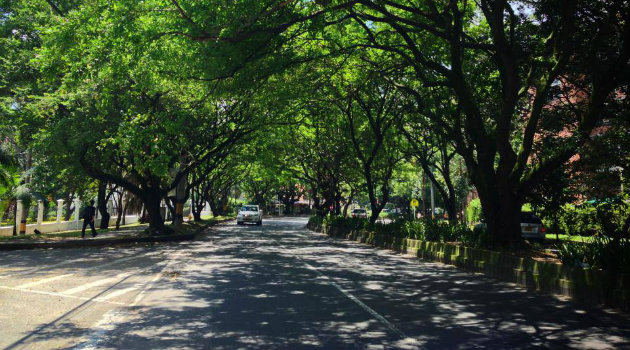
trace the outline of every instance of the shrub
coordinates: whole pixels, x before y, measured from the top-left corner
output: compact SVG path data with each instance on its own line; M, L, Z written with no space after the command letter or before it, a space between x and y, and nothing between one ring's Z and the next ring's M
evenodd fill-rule
M401 231L405 237L421 240L430 241L436 241L451 242L460 241L465 244L467 244L478 241L473 232L465 224L451 225L446 222L435 221L430 219L425 219L418 221L406 221L401 227Z
M311 216L307 224L307 228L318 232L322 230L322 225L325 219L321 217L316 215L317 216Z
M586 243L566 242L558 246L558 255L564 265L581 266L585 264L590 267L615 272L627 273L630 272L630 242L626 239L613 239L607 236L601 236L597 235L591 243Z
M421 221L406 221L402 223L402 231L405 237L412 239L425 240L425 233L426 229L425 227L425 223L422 219Z
M625 220L630 214L630 205L619 198L605 201L598 204L585 204L578 206L568 204L562 207L558 216L558 223L559 233L571 236L575 235L584 236L590 236L597 234L613 237L618 236L621 232Z
M480 199L476 198L471 201L466 208L466 219L468 224L471 225L480 221L482 211Z
M378 234L381 234L396 237L410 237L405 234L404 225L405 227L406 221L404 220L396 220L388 224L380 223L376 223L373 225L366 225L365 228L373 231Z
M352 231L358 231L368 226L369 222L367 219L355 218L339 216L328 216L324 218L322 225L328 227L332 227L337 228L339 233L348 233Z
M609 237L621 237L625 234L624 230L624 226L628 217L630 217L630 204L620 198L616 198L597 205L595 209L595 218L601 233Z

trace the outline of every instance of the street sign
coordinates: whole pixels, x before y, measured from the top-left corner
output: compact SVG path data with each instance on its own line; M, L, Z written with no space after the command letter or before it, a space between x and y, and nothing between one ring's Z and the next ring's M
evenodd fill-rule
M412 199L410 205L413 207L418 207L419 205L419 203L417 199Z

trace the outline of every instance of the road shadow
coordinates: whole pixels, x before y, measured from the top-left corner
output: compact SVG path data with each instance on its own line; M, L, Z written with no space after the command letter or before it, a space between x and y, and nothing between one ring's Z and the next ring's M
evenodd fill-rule
M419 261L351 242L331 240L324 236L303 230L304 219L266 220L263 227L239 227L227 225L215 230L201 241L180 243L177 248L185 252L138 305L116 311L118 315L88 330L86 340L75 348L120 349L455 349L547 349L578 348L617 349L630 347L629 321L627 316L531 293L480 275L470 274L449 266ZM72 328L60 323L40 332L37 338L43 341L69 336ZM393 329L373 315L366 307L393 324ZM362 301L364 307L347 295Z

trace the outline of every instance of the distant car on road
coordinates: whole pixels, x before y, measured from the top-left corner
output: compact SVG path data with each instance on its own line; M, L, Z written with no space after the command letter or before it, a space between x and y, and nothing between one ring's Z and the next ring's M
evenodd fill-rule
M521 212L521 224L520 222L521 229L521 236L525 239L531 241L544 242L546 234L546 229L543 224L540 218L532 212ZM475 226L476 230L478 228L487 229L487 224L483 221Z
M351 217L354 218L362 218L367 219L368 217L366 209L353 209L351 213Z
M241 225L247 222L254 223L257 225L262 225L262 216L263 214L258 205L243 205L239 211L237 217L237 225Z

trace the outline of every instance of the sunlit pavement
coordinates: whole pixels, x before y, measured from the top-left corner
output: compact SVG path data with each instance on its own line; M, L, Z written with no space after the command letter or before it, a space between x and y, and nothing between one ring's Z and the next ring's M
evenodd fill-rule
M111 249L97 248L0 252L0 349L312 349L529 349L534 348L617 349L630 347L630 319L626 316L526 292L509 285L443 265L423 262L350 242L332 240L304 229L306 218L283 218L264 221L263 226L237 226L232 223L215 227L201 241Z

